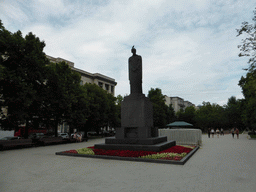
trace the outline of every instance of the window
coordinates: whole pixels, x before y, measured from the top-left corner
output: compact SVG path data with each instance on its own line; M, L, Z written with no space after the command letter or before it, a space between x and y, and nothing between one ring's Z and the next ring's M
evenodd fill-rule
M99 87L103 88L103 83L102 82L98 82Z
M105 84L105 88L108 92L109 88L109 85L107 84Z

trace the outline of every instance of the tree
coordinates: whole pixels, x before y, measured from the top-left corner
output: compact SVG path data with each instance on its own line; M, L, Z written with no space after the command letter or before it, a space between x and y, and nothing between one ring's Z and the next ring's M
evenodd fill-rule
M157 88L155 89L151 88L151 89L148 93L148 97L152 103L153 105L153 122L155 127L165 127L167 123L168 118L171 118L167 115L170 115L168 108L168 107L165 103L165 99L162 93L161 89Z
M246 77L241 77L240 82L239 80L239 85L242 89L243 94L245 98L242 102L241 105L243 110L242 117L243 123L248 127L252 128L256 128L256 85L256 72L255 68L254 70L251 69L246 75Z
M173 109L172 104L170 104L167 110L167 124L172 122L176 120L177 118L175 114L174 107Z
M223 107L218 105L219 104L212 104L209 102L203 102L203 106L202 106L196 111L195 116L195 125L199 127L205 131L209 128L219 128L224 126L226 121L225 120L224 109Z
M98 86L94 84L85 84L84 86L87 91L88 96L89 110L89 115L88 120L86 124L87 129L96 131L98 133L100 132L100 128L108 126L108 122L109 114L108 115L109 110L109 106L107 92Z
M185 111L180 111L177 113L178 119L178 120L183 121L190 123L194 125L195 123L195 115L196 113L195 108L194 106L190 106L186 108L185 107Z
M242 111L243 111L241 107L242 106L241 102L242 102L241 100L237 100L236 97L233 96L229 98L226 107L225 105L225 110L226 116L228 123L229 127L235 127L240 128L244 127L243 123L242 122Z
M243 22L241 28L242 29L237 29L238 34L237 37L243 34L247 37L246 38L242 40L242 45L238 45L238 48L240 48L240 51L239 56L242 57L244 56L249 57L248 63L250 68L244 69L248 71L245 78L242 76L239 82L239 85L242 89L245 99L242 103L243 109L243 122L249 127L256 128L256 122L255 118L256 114L256 81L256 7L254 11L254 14L253 19L252 19L254 23L250 24L247 22Z
M79 116L78 112L81 112L82 108L78 107L80 105L86 107L85 100L82 94L86 92L81 92L80 86L80 82L81 76L76 72L72 71L70 67L64 61L59 63L51 63L47 68L47 80L45 84L44 95L45 93L44 108L44 117L47 117L47 119L54 119L54 125L55 135L57 138L57 132L58 124L64 121L68 121L71 124L75 122L74 118ZM84 115L81 115L80 122ZM80 101L80 103L77 102Z
M42 103L41 91L45 80L45 66L48 60L43 50L45 43L40 41L41 40L30 32L24 39L21 32L12 33L5 29L1 21L0 22L0 68L1 72L0 77L0 88L1 102L0 106L7 107L8 109L8 115L4 121L9 121L13 128L26 121L26 125L28 128L28 122L32 120L33 116L37 116ZM26 127L25 132L25 138L29 135Z
M247 22L243 22L241 28L239 29L237 29L238 34L237 37L243 34L247 37L244 39L242 39L242 45L238 45L238 49L239 47L240 49L239 57L244 57L242 56L250 57L248 61L249 67L247 70L254 70L256 66L256 7L254 11L253 10L254 15L252 19L254 23L250 24Z
M70 112L67 114L65 119L69 126L70 135L72 133L73 133L74 128L79 129L77 130L87 132L86 126L85 126L89 116L89 107L87 91L83 86L77 85L74 90L75 98L72 103L71 105Z

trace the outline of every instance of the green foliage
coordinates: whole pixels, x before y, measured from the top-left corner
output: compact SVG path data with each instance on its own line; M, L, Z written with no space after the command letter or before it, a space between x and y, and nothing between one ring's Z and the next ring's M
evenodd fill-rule
M256 94L256 37L256 9L255 7L253 19L252 18L253 22L254 23L250 24L247 22L243 22L241 28L242 29L237 29L238 35L236 36L240 36L242 34L247 37L246 38L242 40L242 45L237 46L240 48L240 52L239 57L245 56L249 57L248 63L250 68L246 69L248 71L245 78L242 76L239 82L239 86L242 88L243 94L245 98L241 103L241 107L243 110L242 117L243 123L247 126L252 128L256 128Z
M205 130L212 127L215 128L219 128L225 126L225 112L223 107L217 104L212 104L209 102L203 102L203 106L202 106L197 110L195 114L195 118L196 126L197 126Z
M44 92L45 96L45 101L44 116L55 120L55 136L57 136L57 127L59 123L65 120L72 126L78 126L85 123L88 107L87 106L87 98L86 91L81 88L80 83L81 78L79 74L71 70L71 68L65 62L53 63L47 66L47 80L45 84L45 88Z
M233 96L229 98L228 101L227 105L225 107L225 113L228 123L229 126L232 127L244 127L244 125L242 121L242 100L237 100L236 97Z
M30 33L23 38L20 30L13 34L5 29L1 21L0 22L0 95L0 107L8 107L8 117L5 117L1 111L1 120L13 127L25 122L34 121L33 117L37 116L37 124L42 123L46 123L47 127L55 126L55 134L57 137L57 129L58 123L65 121L69 124L71 129L76 128L81 131L87 131L87 129L92 127L96 129L105 126L110 126L115 127L120 125L119 109L116 104L116 98L99 87L95 85L91 85L87 84L83 86L80 85L81 75L73 71L65 62L57 63L50 63L43 51L45 43L40 41L36 36ZM118 102L121 102L122 98L118 97ZM53 118L54 122L50 122Z
M105 127L110 126L116 127L118 124L118 114L117 109L115 105L117 99L98 86L94 84L85 84L84 87L87 91L89 108L90 113L89 114L87 123L86 121L86 126L88 130L94 130L98 132L99 132L101 127Z
M153 118L154 126L157 127L165 127L167 123L169 123L173 118L174 120L174 111L171 105L168 107L165 103L165 98L161 91L161 89L157 88L155 89L151 88L151 89L148 93L148 97L152 103L153 105Z
M93 149L89 148L83 148L76 150L78 153L78 154L91 155L95 155L95 152L94 154Z
M124 99L122 95L121 97L120 93L116 98L116 104L120 106L121 106L121 103L123 100Z
M238 48L240 48L239 58L245 56L250 57L248 61L248 62L250 65L249 70L254 70L252 69L256 67L256 52L255 54L256 46L256 37L255 39L256 31L256 9L255 7L253 19L252 17L253 22L254 23L250 24L247 22L243 22L241 28L239 29L237 29L238 34L237 36L243 35L247 37L246 38L242 40L242 45L238 45Z
M42 105L42 97L41 93L43 88L43 84L45 80L45 66L48 60L43 52L43 48L45 47L45 43L40 41L41 40L30 32L24 39L21 32L12 33L5 29L2 23L0 23L0 71L1 69L0 78L0 88L1 102L0 106L8 107L8 115L5 120L10 122L14 127L23 122L35 116L39 115L39 110Z
M116 126L114 127L121 127L121 102L122 102L124 98L120 95L119 94L116 98L116 119L117 117L116 122Z
M242 102L243 110L242 119L245 125L252 128L256 128L256 96L256 71L253 67L246 75L246 77L241 77L240 82L239 80L239 85L242 89L243 94L245 98Z
M180 153L182 154L174 153L159 153L155 154L148 155L142 156L138 158L153 159L158 159L170 157L184 157L188 154L186 153Z
M186 108L185 107L185 111L183 110L182 110L178 112L177 113L177 117L179 121L184 121L190 123L194 125L195 123L195 119L196 111L194 106L190 106Z
M119 111L117 106L116 103L117 98L112 95L113 94L106 93L104 94L107 94L107 102L108 106L107 110L108 118L107 123L108 121L108 126L116 128L116 127L120 127L121 121L119 115Z

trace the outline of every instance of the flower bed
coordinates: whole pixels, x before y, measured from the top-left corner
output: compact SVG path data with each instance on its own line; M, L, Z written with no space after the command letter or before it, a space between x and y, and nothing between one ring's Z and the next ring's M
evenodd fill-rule
M194 154L194 152L200 147L192 146L174 146L172 147L167 149L159 152L147 151L141 151L119 150L113 150L95 149L94 147L90 147L78 149L76 150L72 150L56 153L58 155L67 155L87 157L104 158L110 159L127 160L134 160L150 162L163 162L167 163L174 162L181 162L175 164L184 164L190 156Z

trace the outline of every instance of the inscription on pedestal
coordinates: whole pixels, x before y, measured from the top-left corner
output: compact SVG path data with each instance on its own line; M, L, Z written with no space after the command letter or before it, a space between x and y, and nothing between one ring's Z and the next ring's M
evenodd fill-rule
M138 138L138 128L136 127L127 127L123 128L125 129L125 138Z

